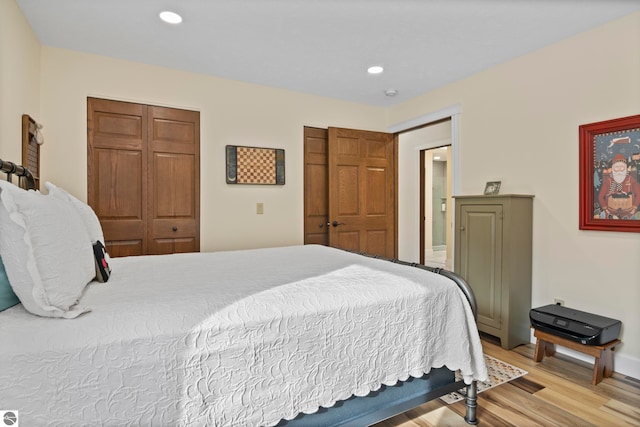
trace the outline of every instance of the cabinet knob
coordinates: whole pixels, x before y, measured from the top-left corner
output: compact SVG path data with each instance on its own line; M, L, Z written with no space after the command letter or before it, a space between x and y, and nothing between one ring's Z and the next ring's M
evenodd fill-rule
M465 226L460 226L460 230L463 231L465 230Z
M172 229L173 232L176 232L177 231L177 227L175 226L173 226Z

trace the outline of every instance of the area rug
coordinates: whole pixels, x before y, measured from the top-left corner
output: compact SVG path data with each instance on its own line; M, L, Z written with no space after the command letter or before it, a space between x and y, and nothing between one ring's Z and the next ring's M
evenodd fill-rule
M523 376L527 374L528 372L490 356L484 354L488 372L488 377L487 381L477 381L478 393ZM450 393L441 397L444 402L448 404L454 403L464 399L466 396L466 387L465 387L455 392ZM462 380L460 373L456 371L456 380Z

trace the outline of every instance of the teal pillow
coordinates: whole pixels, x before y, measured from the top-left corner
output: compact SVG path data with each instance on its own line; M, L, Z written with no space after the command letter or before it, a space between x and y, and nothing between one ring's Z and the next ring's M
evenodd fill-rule
M0 312L19 303L20 302L18 298L13 291L10 285L1 257L0 258Z

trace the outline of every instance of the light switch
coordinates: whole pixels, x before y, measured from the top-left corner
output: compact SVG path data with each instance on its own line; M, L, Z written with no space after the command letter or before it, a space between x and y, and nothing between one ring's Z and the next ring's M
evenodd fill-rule
M264 214L264 204L262 203L257 203L256 206L256 213L259 214Z

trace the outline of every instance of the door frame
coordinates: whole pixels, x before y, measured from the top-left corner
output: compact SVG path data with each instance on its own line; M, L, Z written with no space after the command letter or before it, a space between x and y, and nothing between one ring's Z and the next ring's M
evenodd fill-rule
M419 193L418 207L417 207L419 214L418 218L420 237L420 245L419 252L420 264L425 264L425 255L426 241L425 236L426 232L426 228L424 219L426 215L426 211L425 207L426 201L426 188L425 183L426 173L425 169L426 165L426 152L438 148L451 146L451 141L448 139L444 140L436 140L413 148L417 154L417 161L419 165L419 174L418 178L419 182ZM450 206L454 206L452 202ZM453 210L450 214L454 214Z
M413 130L445 119L451 119L451 132L452 162L453 171L452 180L452 195L456 196L460 195L460 180L461 176L460 159L460 143L459 128L461 109L460 104L456 105L405 121L397 123L388 127L387 132L395 134L398 134Z
M443 120L450 119L451 133L451 138L450 142L452 151L452 197L460 195L461 168L460 155L460 124L461 106L457 104L412 119L394 124L388 127L387 131L394 134L396 138L399 134L411 131ZM410 226L415 233L419 233L421 219L419 215L420 210L419 205L419 195L416 196L412 215L414 219ZM419 180L420 172L419 149L412 165L405 165L414 169L413 174ZM398 204L398 192L396 195L396 223L401 215ZM452 246L455 240L455 227L451 228ZM413 257L416 259L406 259L406 261L419 262L419 255ZM397 165L396 172L396 189L397 187L397 175L400 165ZM396 227L396 234L398 237L399 231L399 225L397 222ZM398 241L397 249L399 257L401 248ZM452 247L452 258L456 248ZM414 252L418 252L420 248L413 248ZM455 217L455 210L451 212L452 217Z

